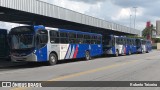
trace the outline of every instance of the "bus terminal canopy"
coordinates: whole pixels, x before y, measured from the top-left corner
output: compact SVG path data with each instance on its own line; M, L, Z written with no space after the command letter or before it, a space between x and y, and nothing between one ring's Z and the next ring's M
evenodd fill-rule
M73 11L60 7L44 2L37 0L0 0L0 21L2 21L16 23L35 25L44 25L48 27L52 27L61 28L84 31L98 33L106 33L118 35L124 35L128 34L137 35L141 35L141 31L131 28L114 23L103 20L93 17L86 15Z

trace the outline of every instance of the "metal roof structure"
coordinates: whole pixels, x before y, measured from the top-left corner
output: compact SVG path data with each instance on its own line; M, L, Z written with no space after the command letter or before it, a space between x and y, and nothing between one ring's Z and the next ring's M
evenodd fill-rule
M91 29L95 31L96 30L103 30L103 33L106 29L106 32L116 33L125 34L132 34L141 35L141 31L121 25L103 20L90 16L86 15L70 10L44 2L37 0L0 0L0 21L4 21L9 22L27 24L38 24L45 25L50 27L54 27L70 29L74 29L81 30L79 29L91 30Z

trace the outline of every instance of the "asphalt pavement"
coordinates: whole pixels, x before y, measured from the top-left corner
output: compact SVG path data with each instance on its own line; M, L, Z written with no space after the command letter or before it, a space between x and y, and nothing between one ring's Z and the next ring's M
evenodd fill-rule
M83 60L74 60L62 61L57 64L58 65L52 66L48 66L43 63L39 63L25 64L6 67L0 68L0 81L160 81L160 51L155 51L154 49L154 51L144 54L136 54L124 56L116 57L103 57L95 58L92 60L87 61ZM52 88L0 88L2 89L23 90L52 90L138 90L159 90L160 88L154 87L148 87L150 88L142 87L56 87Z

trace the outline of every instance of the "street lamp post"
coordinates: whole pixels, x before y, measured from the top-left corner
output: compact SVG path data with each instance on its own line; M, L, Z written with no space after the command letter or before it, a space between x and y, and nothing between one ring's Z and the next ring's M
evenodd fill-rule
M135 13L134 24L134 30L136 27L136 19L137 7L132 7L135 9Z
M132 27L132 15L130 13L130 30Z

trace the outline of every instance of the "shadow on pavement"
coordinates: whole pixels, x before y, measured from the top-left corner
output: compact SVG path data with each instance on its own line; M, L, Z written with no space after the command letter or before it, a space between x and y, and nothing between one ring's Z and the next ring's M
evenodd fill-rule
M45 62L40 62L42 63L38 62L39 63L35 62L15 62L17 63L13 62L4 60L1 60L0 67L0 71L11 70L18 69L33 68L39 67L50 66ZM58 61L57 65L62 64L64 64L76 62L86 61L83 59L74 59L70 60L64 60Z
M39 67L50 66L45 62L38 63L36 62L29 62L31 63L25 62L17 62L17 63L9 61L10 60L0 60L1 64L0 62L0 71L11 70L18 69L31 68L35 68ZM70 63L79 62L83 61L86 62L85 59L81 58L82 59L74 59L70 60L72 59L66 60L62 60L58 61L57 65ZM97 56L97 57L93 57L92 60L96 60L98 58L100 59L105 58L114 58L114 56Z

